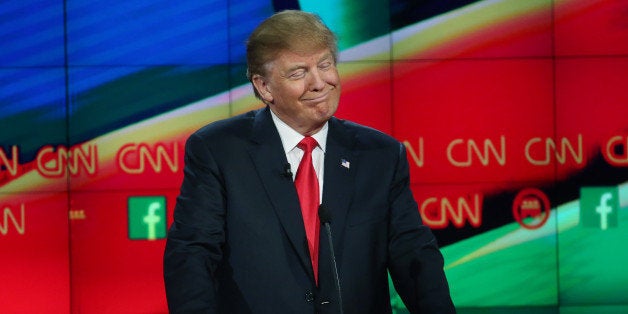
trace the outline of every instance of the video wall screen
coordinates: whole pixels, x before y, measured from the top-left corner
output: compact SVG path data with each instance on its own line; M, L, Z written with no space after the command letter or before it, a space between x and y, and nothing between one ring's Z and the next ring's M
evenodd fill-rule
M0 235L2 282L0 304L3 312L72 313L167 313L162 274L162 255L182 175L185 139L193 132L208 123L262 107L245 76L244 42L258 23L275 12L289 8L318 13L339 37L342 96L337 116L373 127L397 138L407 149L412 188L424 223L432 228L441 246L454 303L461 313L628 313L628 249L628 143L628 2L619 0L502 0L412 1L408 0L323 2L319 1L127 1L123 2L29 0L0 3ZM408 313L392 286L391 299L395 313Z

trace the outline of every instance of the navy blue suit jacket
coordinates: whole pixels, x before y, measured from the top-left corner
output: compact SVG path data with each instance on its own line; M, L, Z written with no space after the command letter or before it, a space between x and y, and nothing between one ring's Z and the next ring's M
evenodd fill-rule
M267 107L235 117L210 124L191 135L186 144L184 179L174 212L174 221L169 231L164 260L164 276L170 312L226 313L338 313L338 304L331 265L327 235L321 228L319 267L319 287L315 284L296 190L291 177L285 174L286 158L278 132ZM325 159L323 203L332 213L331 229L341 284L344 313L391 313L387 270L391 275L396 289L411 313L454 313L443 268L443 260L432 232L423 225L409 186L409 171L404 146L392 138L378 131L333 117L329 122L329 128Z

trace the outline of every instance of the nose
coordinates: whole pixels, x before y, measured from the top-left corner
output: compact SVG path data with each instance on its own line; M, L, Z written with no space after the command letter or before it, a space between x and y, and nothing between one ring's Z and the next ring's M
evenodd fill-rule
M324 90L326 83L324 79L323 73L319 72L321 71L317 69L310 72L309 81L309 90L312 91L320 91Z

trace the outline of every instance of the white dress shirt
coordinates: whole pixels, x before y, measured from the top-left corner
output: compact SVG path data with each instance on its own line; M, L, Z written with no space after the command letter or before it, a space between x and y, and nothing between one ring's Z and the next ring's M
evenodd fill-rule
M293 129L275 115L271 109L271 115L281 139L285 154L289 163L294 180L296 176L297 170L304 153L297 145L297 144L305 137ZM312 151L312 158L313 166L317 175L319 186L319 202L322 203L324 170L324 158L328 128L328 123L325 123L322 129L311 136L318 142L318 146Z

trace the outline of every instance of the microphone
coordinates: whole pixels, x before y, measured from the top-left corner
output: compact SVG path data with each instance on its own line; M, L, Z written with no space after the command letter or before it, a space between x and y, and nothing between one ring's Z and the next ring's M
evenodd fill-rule
M324 225L327 235L331 256L332 267L334 278L335 285L338 293L339 311L342 314L343 314L343 305L341 291L340 283L337 266L332 238L330 223L331 221L331 212L325 206L321 204L318 211L320 222Z
M291 172L291 167L290 163L286 163L284 166L284 170L283 171L282 176L292 179L293 177L292 170Z

